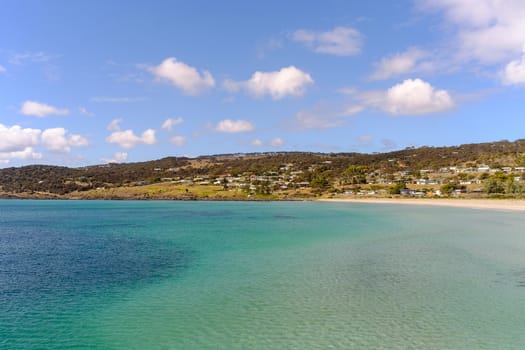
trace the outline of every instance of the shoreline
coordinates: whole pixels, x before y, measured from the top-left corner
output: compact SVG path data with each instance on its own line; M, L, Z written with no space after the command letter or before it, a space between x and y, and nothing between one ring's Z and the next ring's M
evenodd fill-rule
M346 203L381 204L428 206L452 207L476 209L491 210L514 211L525 211L525 200L501 199L456 199L440 198L434 199L392 198L341 198L337 199L320 199L321 202L335 202Z
M92 198L51 196L47 197L29 196L0 196L0 200L47 200L70 201L177 201L189 201L193 202L197 201L210 202L280 202L324 202L341 203L403 205L451 207L489 210L512 211L525 211L525 199L478 199L456 198L354 198L282 198L278 199L274 198L176 198L143 198L109 197Z

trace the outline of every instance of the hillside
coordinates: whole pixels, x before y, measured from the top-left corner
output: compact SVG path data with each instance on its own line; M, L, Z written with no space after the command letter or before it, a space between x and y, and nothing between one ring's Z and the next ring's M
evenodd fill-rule
M3 197L99 198L161 198L188 199L299 198L328 194L374 192L397 194L398 190L425 185L424 193L436 191L446 185L446 191L455 191L518 196L522 194L523 174L525 163L525 139L512 142L506 141L445 147L432 147L410 148L394 152L370 154L350 153L316 153L294 152L260 153L203 156L197 158L171 157L146 162L98 165L78 168L38 165L0 169L0 192ZM155 185L155 191L148 187Z

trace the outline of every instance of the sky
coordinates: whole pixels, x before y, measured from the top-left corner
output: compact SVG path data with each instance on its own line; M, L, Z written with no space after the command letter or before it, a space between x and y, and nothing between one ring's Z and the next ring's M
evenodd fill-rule
M413 0L233 1L194 0L190 1L4 0L0 3L0 167L45 164L72 166L151 160L171 156L194 156L230 153L297 151L330 152L385 152L409 147L444 146L525 138L525 0Z

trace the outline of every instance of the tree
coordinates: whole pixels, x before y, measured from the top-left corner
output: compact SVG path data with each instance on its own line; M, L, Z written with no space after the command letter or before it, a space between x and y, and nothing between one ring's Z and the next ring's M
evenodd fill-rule
M449 195L455 190L455 186L453 184L449 183L442 185L440 189L441 193L448 196Z
M329 186L329 184L328 180L324 177L317 177L313 179L310 184L312 188L325 188Z
M516 158L516 164L519 166L525 166L525 154L521 155Z
M502 193L506 193L506 188L511 188L508 186L513 180L513 178L500 171L498 171L488 178L485 182L485 191L489 194Z
M343 175L347 183L356 184L365 184L367 183L366 178L366 174L368 173L368 169L366 166L358 165L351 165L344 171Z
M397 182L390 190L390 194L400 194L401 192L401 190L406 189L406 184L403 182Z
M505 193L505 189L504 184L502 181L498 181L496 178L492 177L485 181L485 192L489 194L500 193Z

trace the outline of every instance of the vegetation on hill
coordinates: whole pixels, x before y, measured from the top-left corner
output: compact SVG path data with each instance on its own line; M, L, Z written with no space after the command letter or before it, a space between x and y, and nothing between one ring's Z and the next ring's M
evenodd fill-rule
M306 198L325 194L410 195L449 195L466 193L521 196L525 191L525 139L512 142L504 141L448 147L431 147L409 148L393 152L368 154L352 153L338 153L282 152L203 156L198 158L170 157L146 162L100 165L76 168L42 165L33 165L0 169L0 192L4 196L78 198L167 198L183 199Z

